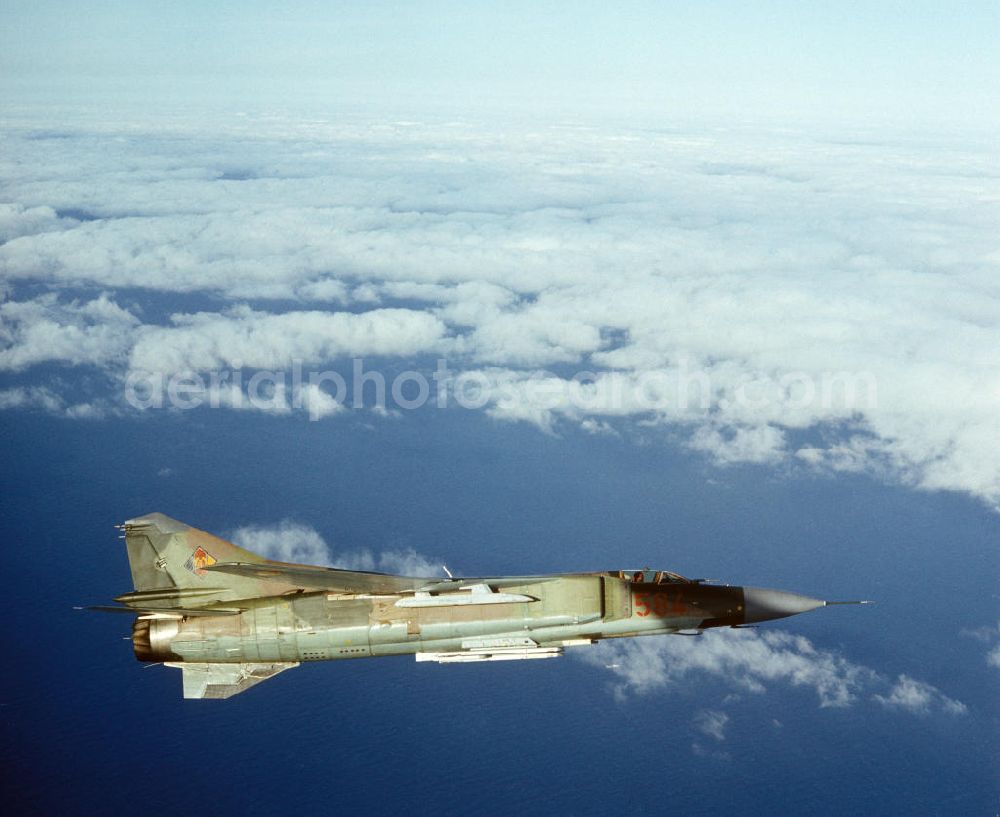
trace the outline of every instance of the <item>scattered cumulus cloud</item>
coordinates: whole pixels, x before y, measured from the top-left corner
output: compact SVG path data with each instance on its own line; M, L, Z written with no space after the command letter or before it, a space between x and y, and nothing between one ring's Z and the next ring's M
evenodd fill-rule
M263 557L277 561L332 566L332 557L325 541L316 530L309 526L288 520L284 520L278 524L269 526L243 526L233 531L229 537L234 543Z
M898 679L886 695L874 694L874 699L888 708L897 708L918 714L925 714L935 709L951 714L965 714L968 708L962 703L946 696L930 684L916 680L903 673Z
M731 717L724 712L717 710L703 710L696 715L693 722L698 731L709 737L720 742L724 741L726 737L725 732L726 727Z
M441 563L434 563L411 548L400 550L391 550L382 552L374 559L379 571L411 576L442 576L443 570Z
M764 463L780 461L785 449L785 435L781 430L769 425L759 425L747 428L732 426L721 429L705 426L700 427L692 435L689 447L710 454L716 462L727 464L739 462L749 462Z
M0 409L24 408L28 407L45 409L51 413L61 413L65 407L63 399L48 389L43 387L17 387L0 390Z
M702 740L696 739L692 742L691 749L696 756L723 760L730 759L730 753L714 748L726 740L726 729L731 717L725 712L718 710L702 710L696 714L692 721L695 731L702 736L710 738L714 743L707 744Z
M240 546L266 558L278 561L318 565L354 570L383 572L414 576L436 576L442 574L441 566L432 562L411 548L386 550L375 553L367 549L338 552L331 550L324 538L313 527L289 520L284 520L274 525L251 525L238 528L231 533L230 539Z
M20 409L39 410L47 413L72 419L100 419L114 413L114 408L100 401L69 403L61 395L46 387L29 386L0 389L0 410L9 409Z
M736 693L763 694L773 685L781 684L813 690L822 708L845 708L864 700L874 700L887 707L919 714L935 711L956 715L966 713L965 705L945 695L931 685L901 674L894 683L871 668L858 664L835 652L818 648L807 638L780 631L720 630L697 638L673 636L641 638L624 641L604 641L592 648L575 653L585 662L608 669L614 676L613 693L620 701L632 695L646 695L682 684L694 684L699 677L715 677L732 686ZM703 733L716 727L718 720L702 714L695 723ZM721 735L726 721L717 726Z
M972 629L967 629L962 631L962 635L972 638L989 646L985 656L986 663L990 666L995 668L1000 669L1000 622L995 626L988 626Z
M344 406L315 383L308 383L301 386L300 391L304 407L311 417L318 419L334 415L344 410Z

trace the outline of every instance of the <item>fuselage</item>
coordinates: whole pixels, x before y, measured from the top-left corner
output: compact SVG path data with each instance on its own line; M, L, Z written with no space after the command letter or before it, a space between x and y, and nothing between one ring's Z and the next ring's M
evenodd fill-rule
M740 625L746 622L744 588L679 581L662 582L662 577L610 572L541 577L537 582L504 587L500 600L511 596L529 599L524 601L502 601L465 593L414 601L412 594L378 595L307 592L226 602L227 607L239 607L239 614L182 618L149 616L138 618L132 631L137 659L147 661L235 663L258 662L298 662L412 654L514 655L521 652L587 644L601 639L700 630L710 627Z

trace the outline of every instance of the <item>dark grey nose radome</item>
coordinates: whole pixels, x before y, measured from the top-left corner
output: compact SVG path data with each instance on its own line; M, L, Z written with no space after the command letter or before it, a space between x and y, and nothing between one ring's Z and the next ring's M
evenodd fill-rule
M747 623L763 621L785 617L809 611L826 605L825 601L794 593L764 588L744 587L744 616Z

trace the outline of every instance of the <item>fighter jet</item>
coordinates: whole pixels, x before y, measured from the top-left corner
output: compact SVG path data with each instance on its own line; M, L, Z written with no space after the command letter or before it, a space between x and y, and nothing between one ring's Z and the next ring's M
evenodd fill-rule
M136 615L131 637L136 659L181 669L184 698L227 698L302 662L413 654L419 662L459 663L552 658L562 655L566 647L589 645L603 639L662 634L696 635L716 627L741 627L805 612L834 603L778 590L709 584L664 570L645 569L507 577L411 577L272 561L157 512L126 521L122 526L135 590L115 598L116 605L88 608Z

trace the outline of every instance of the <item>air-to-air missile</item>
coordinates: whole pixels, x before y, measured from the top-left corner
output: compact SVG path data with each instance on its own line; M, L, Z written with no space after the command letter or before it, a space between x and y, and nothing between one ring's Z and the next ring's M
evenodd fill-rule
M227 698L302 662L412 654L419 661L456 663L559 657L566 647L589 645L603 639L662 634L696 635L710 628L747 626L804 612L833 603L779 590L708 584L706 580L690 580L669 571L648 569L505 577L412 577L271 561L157 512L125 521L123 531L135 590L116 598L117 605L89 608L135 614L131 639L137 660L181 668L185 698Z

